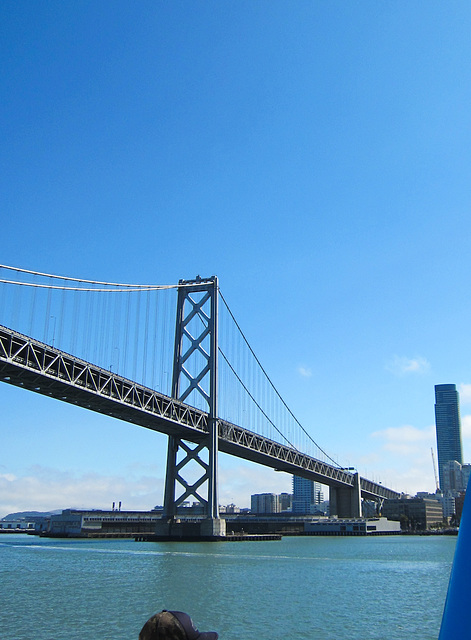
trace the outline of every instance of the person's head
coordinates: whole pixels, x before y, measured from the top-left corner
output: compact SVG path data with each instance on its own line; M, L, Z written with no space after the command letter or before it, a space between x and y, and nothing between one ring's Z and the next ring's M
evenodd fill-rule
M150 618L143 627L139 635L139 640L217 640L219 635L215 632L199 632L195 627L190 617L185 613L178 611L168 611L164 610Z

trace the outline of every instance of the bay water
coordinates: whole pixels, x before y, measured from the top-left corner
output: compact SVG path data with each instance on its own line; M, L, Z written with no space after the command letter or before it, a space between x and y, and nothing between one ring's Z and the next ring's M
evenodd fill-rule
M149 543L124 540L50 539L18 534L0 535L0 640L137 640L140 629L148 617L163 609L183 610L191 615L200 630L218 631L220 640L273 639L332 640L396 640L407 638L418 640L437 640L456 540L447 536L325 537L285 537L281 541L202 543Z

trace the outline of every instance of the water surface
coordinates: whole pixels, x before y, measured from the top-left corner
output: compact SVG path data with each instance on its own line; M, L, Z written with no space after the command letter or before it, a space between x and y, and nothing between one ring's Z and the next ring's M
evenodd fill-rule
M241 640L247 638L262 640L292 639L311 640L399 640L407 637L416 640L437 639L456 539L448 536L424 537L404 536L340 538L330 537L286 537L282 541L206 543L139 543L128 540L80 540L46 539L23 535L1 535L0 540L0 639L5 640L137 640L140 628L149 616L162 609L180 609L190 613L201 630L217 630L222 640Z

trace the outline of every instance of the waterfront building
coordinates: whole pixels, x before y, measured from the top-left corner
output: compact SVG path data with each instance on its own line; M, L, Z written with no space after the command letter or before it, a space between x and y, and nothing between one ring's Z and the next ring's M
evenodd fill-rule
M323 502L324 498L321 484L305 478L293 475L293 494L292 513L307 514L312 513L317 510L316 506Z
M314 485L314 504L316 511L319 506L319 505L324 504L324 495L322 487L323 486L319 483L315 482Z
M399 498L401 499L385 500L382 509L382 515L390 520L394 520L402 522L405 529L427 529L432 526L442 524L444 515L442 505L437 499L429 498Z
M291 494L284 492L279 495L280 507L280 512L284 512L291 511L292 507L292 494Z
M221 514L233 514L240 513L241 509L236 505L233 503L230 504L225 506L221 505L219 506L219 510Z
M455 524L459 524L462 514L464 503L466 492L461 492L456 496L455 501Z
M450 461L457 461L460 465L463 463L462 454L461 425L459 403L459 395L455 384L441 384L435 386L435 409L436 431L439 473L439 484L442 491L450 490L449 483L445 470L446 463Z
M384 535L398 534L401 530L399 522L387 519L384 517L376 517L374 518L361 518L351 519L327 518L305 522L304 527L305 533L309 535L339 536Z
M452 492L465 490L466 486L464 483L462 466L457 460L449 460L443 465L444 479L444 485L443 490L445 493L450 491Z
M255 494L251 495L251 512L255 514L280 513L280 499L279 495L272 493L263 493L261 494Z
M317 504L314 505L311 511L312 515L320 515L318 514L329 515L330 513L330 504L329 500L323 500Z
M41 522L36 523L35 530L36 534L54 537L101 537L112 536L131 537L139 533L154 533L157 522L162 518L161 512L153 510L148 512L110 510L112 511L67 509L60 513L45 517Z
M471 464L467 463L462 465L462 473L463 489L466 491L471 473Z
M34 522L28 521L24 519L5 519L0 520L0 533L10 533L19 532L34 531Z
M256 514L283 513L290 512L292 504L292 495L287 493L276 494L272 493L265 493L261 494L255 494L251 495L251 513Z
M376 501L370 500L362 500L362 515L366 518L376 517L379 512L379 505Z
M456 492L446 491L446 492L437 496L437 498L442 505L443 512L443 516L445 519L450 518L456 513L456 496L460 494Z

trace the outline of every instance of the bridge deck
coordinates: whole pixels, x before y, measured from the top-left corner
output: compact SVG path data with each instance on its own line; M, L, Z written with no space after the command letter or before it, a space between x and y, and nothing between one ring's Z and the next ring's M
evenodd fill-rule
M0 325L0 381L13 385L160 432L196 443L204 441L208 434L208 414L204 412L40 342ZM329 486L353 487L354 474L323 462L289 447L266 438L248 430L223 420L219 420L219 450L223 452L289 473L308 478ZM398 498L399 494L367 479L360 478L361 495L365 498Z

